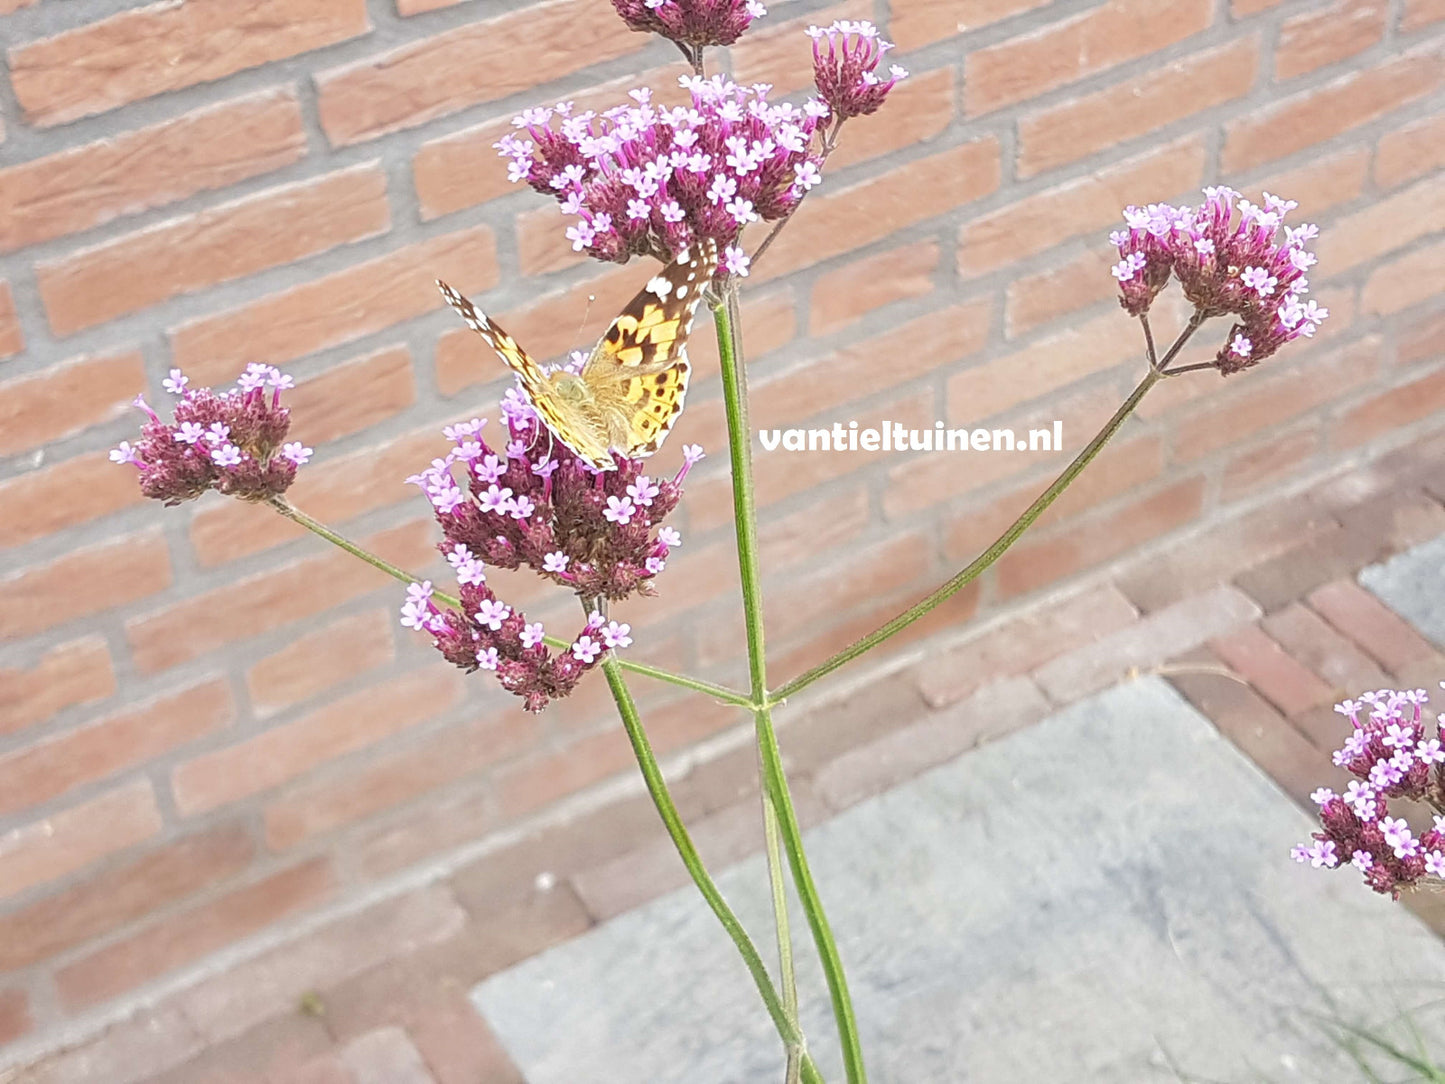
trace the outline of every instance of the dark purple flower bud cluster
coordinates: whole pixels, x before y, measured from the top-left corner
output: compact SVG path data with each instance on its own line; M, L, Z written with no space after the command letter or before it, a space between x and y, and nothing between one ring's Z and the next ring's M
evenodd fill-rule
M617 106L602 113L574 112L571 103L528 110L512 120L529 138L510 133L495 145L510 162L509 177L559 201L562 211L579 219L565 231L574 248L601 260L624 262L633 255L650 254L666 263L691 243L712 237L723 254L722 271L745 276L749 260L738 243L742 230L751 222L784 219L821 177L822 154L813 147L813 137L829 106L814 98L800 106L768 102L769 85L739 86L720 76L682 78L693 105L670 108L653 106L648 87L629 92L635 104Z
M280 405L280 391L293 386L292 378L267 365L251 364L233 390L218 393L208 388L191 389L180 369L172 369L162 386L178 398L170 423L164 420L139 396L134 403L149 416L135 445L126 440L110 453L111 461L136 465L143 494L171 505L195 498L210 489L248 501L263 501L284 493L295 479L297 468L308 461L313 451L298 442L284 442L290 426L289 410Z
M758 0L612 0L614 7L631 30L653 33L696 50L708 46L725 46L733 44L750 25L753 20L766 15L766 7Z
M1311 796L1319 807L1322 830L1313 834L1312 843L1296 846L1291 853L1295 860L1319 868L1336 868L1347 862L1361 872L1372 890L1398 898L1400 891L1426 879L1445 880L1445 780L1445 751L1437 728L1428 726L1422 709L1429 699L1424 689L1404 691L1378 690L1335 706L1352 721L1354 730L1333 757L1334 763L1356 776L1342 795L1321 787ZM1391 816L1390 799L1423 802L1435 811L1432 827L1416 838L1404 817Z
M1317 260L1304 246L1318 235L1317 226L1283 227L1284 216L1298 204L1264 193L1264 207L1256 206L1228 187L1205 188L1205 202L1196 208L1158 204L1124 209L1128 229L1110 234L1122 258L1112 271L1121 288L1121 304L1133 316L1144 314L1172 275L1178 279L1186 296L1205 318L1233 315L1236 319L1213 364L1225 375L1253 366L1295 338L1312 336L1329 312L1305 297L1309 284L1303 273Z
M871 114L881 106L894 85L909 74L901 67L893 64L889 69L890 79L882 80L876 72L884 54L894 46L881 38L875 26L869 22L835 21L830 27L810 26L807 32L812 39L815 82L821 98L831 109L836 124L851 117Z
M436 606L431 582L413 583L401 611L402 625L430 633L443 657L467 672L483 669L494 672L503 688L523 698L525 711L540 712L552 699L567 696L586 672L598 665L605 651L631 645L630 625L607 620L594 610L582 630L565 649L554 653L545 643L542 623L529 623L524 614L501 602L485 583L479 565L461 545L450 553L451 562L459 569L461 610Z
M485 423L479 420L450 427L444 432L457 444L448 455L408 481L420 485L430 498L446 539L438 546L453 564L463 585L470 579L482 582L484 563L513 570L526 565L542 576L577 593L586 602L623 599L635 593L652 594L652 580L662 571L670 550L681 543L676 530L658 526L679 502L686 473L704 454L696 445L684 447L685 464L673 479L653 479L642 473L643 461L618 457L616 470L597 471L550 434L523 395L512 389L502 401L508 441L500 451L492 449L479 435ZM465 469L465 490L452 471L459 463Z

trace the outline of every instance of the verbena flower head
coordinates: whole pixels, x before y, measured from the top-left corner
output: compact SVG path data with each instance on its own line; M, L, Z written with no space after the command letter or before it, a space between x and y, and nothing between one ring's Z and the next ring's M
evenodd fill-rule
M708 46L725 46L733 44L750 25L752 21L765 15L767 8L758 0L612 0L612 4L631 30L642 32L656 33L675 42L697 49Z
M1295 338L1312 336L1329 311L1304 298L1309 286L1305 273L1317 260L1304 246L1319 234L1316 226L1283 227L1283 218L1297 203L1264 193L1264 207L1256 206L1228 187L1204 188L1205 202L1196 208L1159 204L1125 208L1124 216L1128 229L1110 235L1122 258L1112 271L1121 288L1121 304L1132 315L1143 315L1173 274L1181 284L1185 295L1207 318L1233 314L1235 320L1214 362L1224 375L1253 366Z
M880 107L895 84L908 75L907 71L898 65L891 65L887 81L880 78L876 71L884 55L893 45L881 38L875 26L869 22L835 21L830 27L810 26L807 32L812 39L815 80L821 99L831 108L836 123L854 116L871 114Z
M1398 898L1400 891L1426 878L1445 880L1445 816L1437 815L1445 806L1445 751L1437 727L1429 726L1422 711L1429 698L1424 689L1401 691L1382 689L1336 705L1336 710L1350 719L1354 729L1332 760L1356 777L1342 795L1321 787L1311 796L1319 807L1322 830L1313 834L1312 843L1296 846L1291 853L1296 860L1320 868L1335 868L1348 864L1359 870L1372 890ZM1437 811L1431 828L1416 836L1404 818L1394 815L1389 803L1394 799L1423 802Z
M477 419L444 431L457 444L447 456L407 481L419 484L430 498L446 539L438 546L453 562L460 547L480 570L484 563L513 570L524 565L591 602L598 599L620 600L636 593L649 594L670 553L680 542L676 532L660 525L680 500L684 478L703 453L695 446L684 447L684 465L674 478L654 479L643 473L644 460L617 457L617 470L597 471L552 437L524 397L512 389L502 402L506 429L501 449L494 449L480 436L485 423Z
M178 398L171 421L165 421L139 395L134 403L149 416L135 445L126 440L110 453L111 461L136 465L143 494L171 505L195 498L210 489L245 500L261 501L283 494L295 479L297 468L307 462L313 451L298 442L285 442L290 423L289 410L280 405L280 392L293 386L292 378L267 365L251 364L232 390L217 393L209 388L192 389L180 369L172 369L162 386Z
M605 261L624 262L633 255L650 254L666 263L692 242L713 237L724 255L722 269L730 274L746 274L748 261L737 241L749 222L783 219L821 178L822 155L813 148L813 136L829 106L815 98L801 106L768 102L769 85L738 86L719 74L709 79L688 75L679 81L691 92L691 107L654 107L648 87L630 91L633 102L598 113L573 111L571 103L529 110L514 118L513 124L531 138L509 133L495 146L511 163L508 176L558 200L563 212L578 219L566 232L575 249Z
M504 689L523 698L525 711L540 712L552 699L568 696L585 673L599 664L606 649L626 647L631 643L630 626L606 619L593 610L580 631L568 645L553 652L544 642L545 633L541 622L529 622L526 615L502 602L486 584L480 565L462 546L453 549L451 559L459 574L461 610L436 605L430 581L411 585L401 612L402 625L430 634L436 647L447 660L467 671L485 670L493 672Z
M660 524L678 504L687 472L704 455L698 446L684 446L684 465L673 479L654 479L643 473L643 460L618 458L617 470L597 471L552 437L523 396L513 389L503 398L504 446L495 450L481 436L486 421L475 419L443 430L454 446L448 455L408 481L423 487L445 536L439 546L457 575L462 611L436 606L429 584L414 585L402 610L402 624L430 633L443 656L464 669L494 669L503 687L524 698L527 710L538 711L551 699L567 695L605 650L631 644L629 626L605 620L595 611L567 649L554 654L543 642L543 629L497 597L486 583L486 566L516 569L525 565L547 579L577 593L587 603L653 593L652 582L663 570L671 550L682 544L678 532Z

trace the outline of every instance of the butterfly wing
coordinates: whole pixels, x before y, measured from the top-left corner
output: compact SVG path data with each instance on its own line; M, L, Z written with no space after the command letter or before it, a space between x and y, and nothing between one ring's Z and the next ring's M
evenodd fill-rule
M524 391L541 418L555 436L585 460L598 469L611 469L616 466L608 450L608 436L605 423L598 419L590 418L575 405L557 396L548 376L537 362L505 331L458 292L440 279L436 283L449 305L460 314L468 326L482 336L509 368L518 375Z
M585 364L581 376L607 420L613 446L629 457L649 456L659 449L683 408L690 370L686 352L686 341L705 288L717 270L718 256L715 241L708 239L685 248L630 301L609 328Z

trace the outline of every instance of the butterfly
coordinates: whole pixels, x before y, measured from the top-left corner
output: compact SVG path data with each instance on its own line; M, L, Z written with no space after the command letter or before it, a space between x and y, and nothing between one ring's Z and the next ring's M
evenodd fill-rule
M659 449L683 408L690 372L685 346L699 302L719 263L716 242L709 239L687 246L626 305L591 352L578 374L563 369L548 373L499 326L443 281L436 282L446 300L519 377L525 394L555 437L597 470L616 469L613 451L629 458L649 456Z

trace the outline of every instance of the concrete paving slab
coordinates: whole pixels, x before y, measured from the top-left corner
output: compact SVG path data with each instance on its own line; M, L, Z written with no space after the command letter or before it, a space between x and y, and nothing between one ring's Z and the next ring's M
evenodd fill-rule
M1445 648L1445 534L1396 555L1385 562L1363 568L1359 574L1359 582L1383 601L1388 606L1415 626L1420 633L1440 647Z
M1336 1012L1352 1022L1440 998L1445 948L1405 910L1367 892L1352 874L1315 872L1289 861L1286 851L1310 830L1309 819L1165 682L1150 678L1109 689L1015 735L965 755L854 807L808 833L809 850L850 977L874 1084L999 1084L1043 1080L1083 1084L1186 1079L1319 1082L1358 1079L1310 1014ZM472 997L531 1084L736 1084L782 1080L779 1044L731 944L690 888L656 900L479 984ZM823 981L797 917L804 1025L826 1078L841 1080ZM760 855L723 873L721 887L770 957L766 878Z

